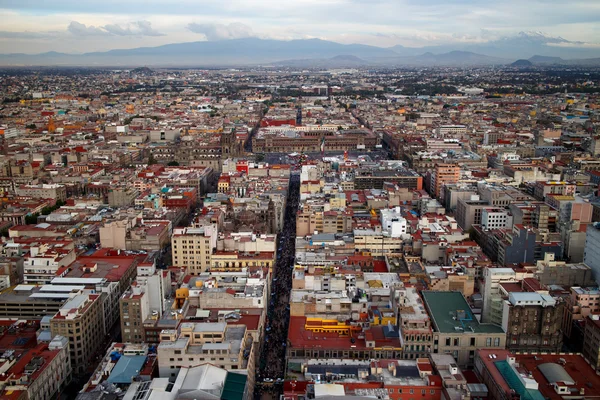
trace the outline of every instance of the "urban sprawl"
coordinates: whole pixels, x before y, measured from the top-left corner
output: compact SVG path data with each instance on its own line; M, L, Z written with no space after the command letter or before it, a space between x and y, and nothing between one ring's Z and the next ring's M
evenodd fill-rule
M592 68L511 67L299 70L266 68L217 70L20 68L0 70L0 398L12 400L47 399L108 400L209 399L556 400L600 397L600 70Z

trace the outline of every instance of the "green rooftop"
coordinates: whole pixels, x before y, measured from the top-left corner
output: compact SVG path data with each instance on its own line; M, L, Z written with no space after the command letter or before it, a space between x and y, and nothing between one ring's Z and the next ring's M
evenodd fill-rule
M247 376L238 373L228 372L227 376L225 380L223 391L221 395L221 400L243 400L244 392L246 386Z
M464 332L498 334L505 333L501 327L491 324L480 324L474 316L470 307L462 294L456 291L449 292L433 291L422 291L423 298L433 322L434 329L441 333L459 333Z
M507 383L511 389L515 390L521 397L522 400L545 400L545 398L538 389L527 389L523 384L519 378L515 373L509 364L506 360L502 360L494 363L496 367Z

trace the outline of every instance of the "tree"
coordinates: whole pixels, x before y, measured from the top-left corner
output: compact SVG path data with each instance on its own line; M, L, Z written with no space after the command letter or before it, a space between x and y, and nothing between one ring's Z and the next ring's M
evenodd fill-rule
M25 126L27 127L25 128L30 129L35 129L37 128L36 124L32 123Z
M255 159L256 162L261 162L265 160L265 155L263 154L256 154Z
M36 224L37 224L37 219L39 215L39 213L36 213L32 215L27 215L25 218L25 224L29 225Z
M157 163L157 162L154 157L153 153L150 153L148 160L148 165L152 165Z
M180 164L176 161L171 161L166 165L171 166L179 166Z

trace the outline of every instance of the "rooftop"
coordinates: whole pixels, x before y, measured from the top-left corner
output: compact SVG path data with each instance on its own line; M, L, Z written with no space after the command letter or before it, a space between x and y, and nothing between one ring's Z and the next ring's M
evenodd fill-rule
M490 324L480 324L474 316L468 304L463 296L461 292L447 292L423 291L422 296L433 320L434 327L436 331L444 333L458 333L462 332L498 334L504 333L501 327Z

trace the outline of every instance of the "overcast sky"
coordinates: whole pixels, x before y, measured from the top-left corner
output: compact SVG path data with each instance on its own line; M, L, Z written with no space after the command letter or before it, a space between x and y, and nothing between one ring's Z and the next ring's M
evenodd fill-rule
M600 0L322 0L58 0L0 0L0 53L20 52L35 53L50 51L71 52L75 53L193 41L253 37L283 39L318 38L345 43L361 43L385 47L400 44L413 47L458 42L480 42L513 35L521 31L540 31L551 36L560 36L566 39L588 43L600 43Z

